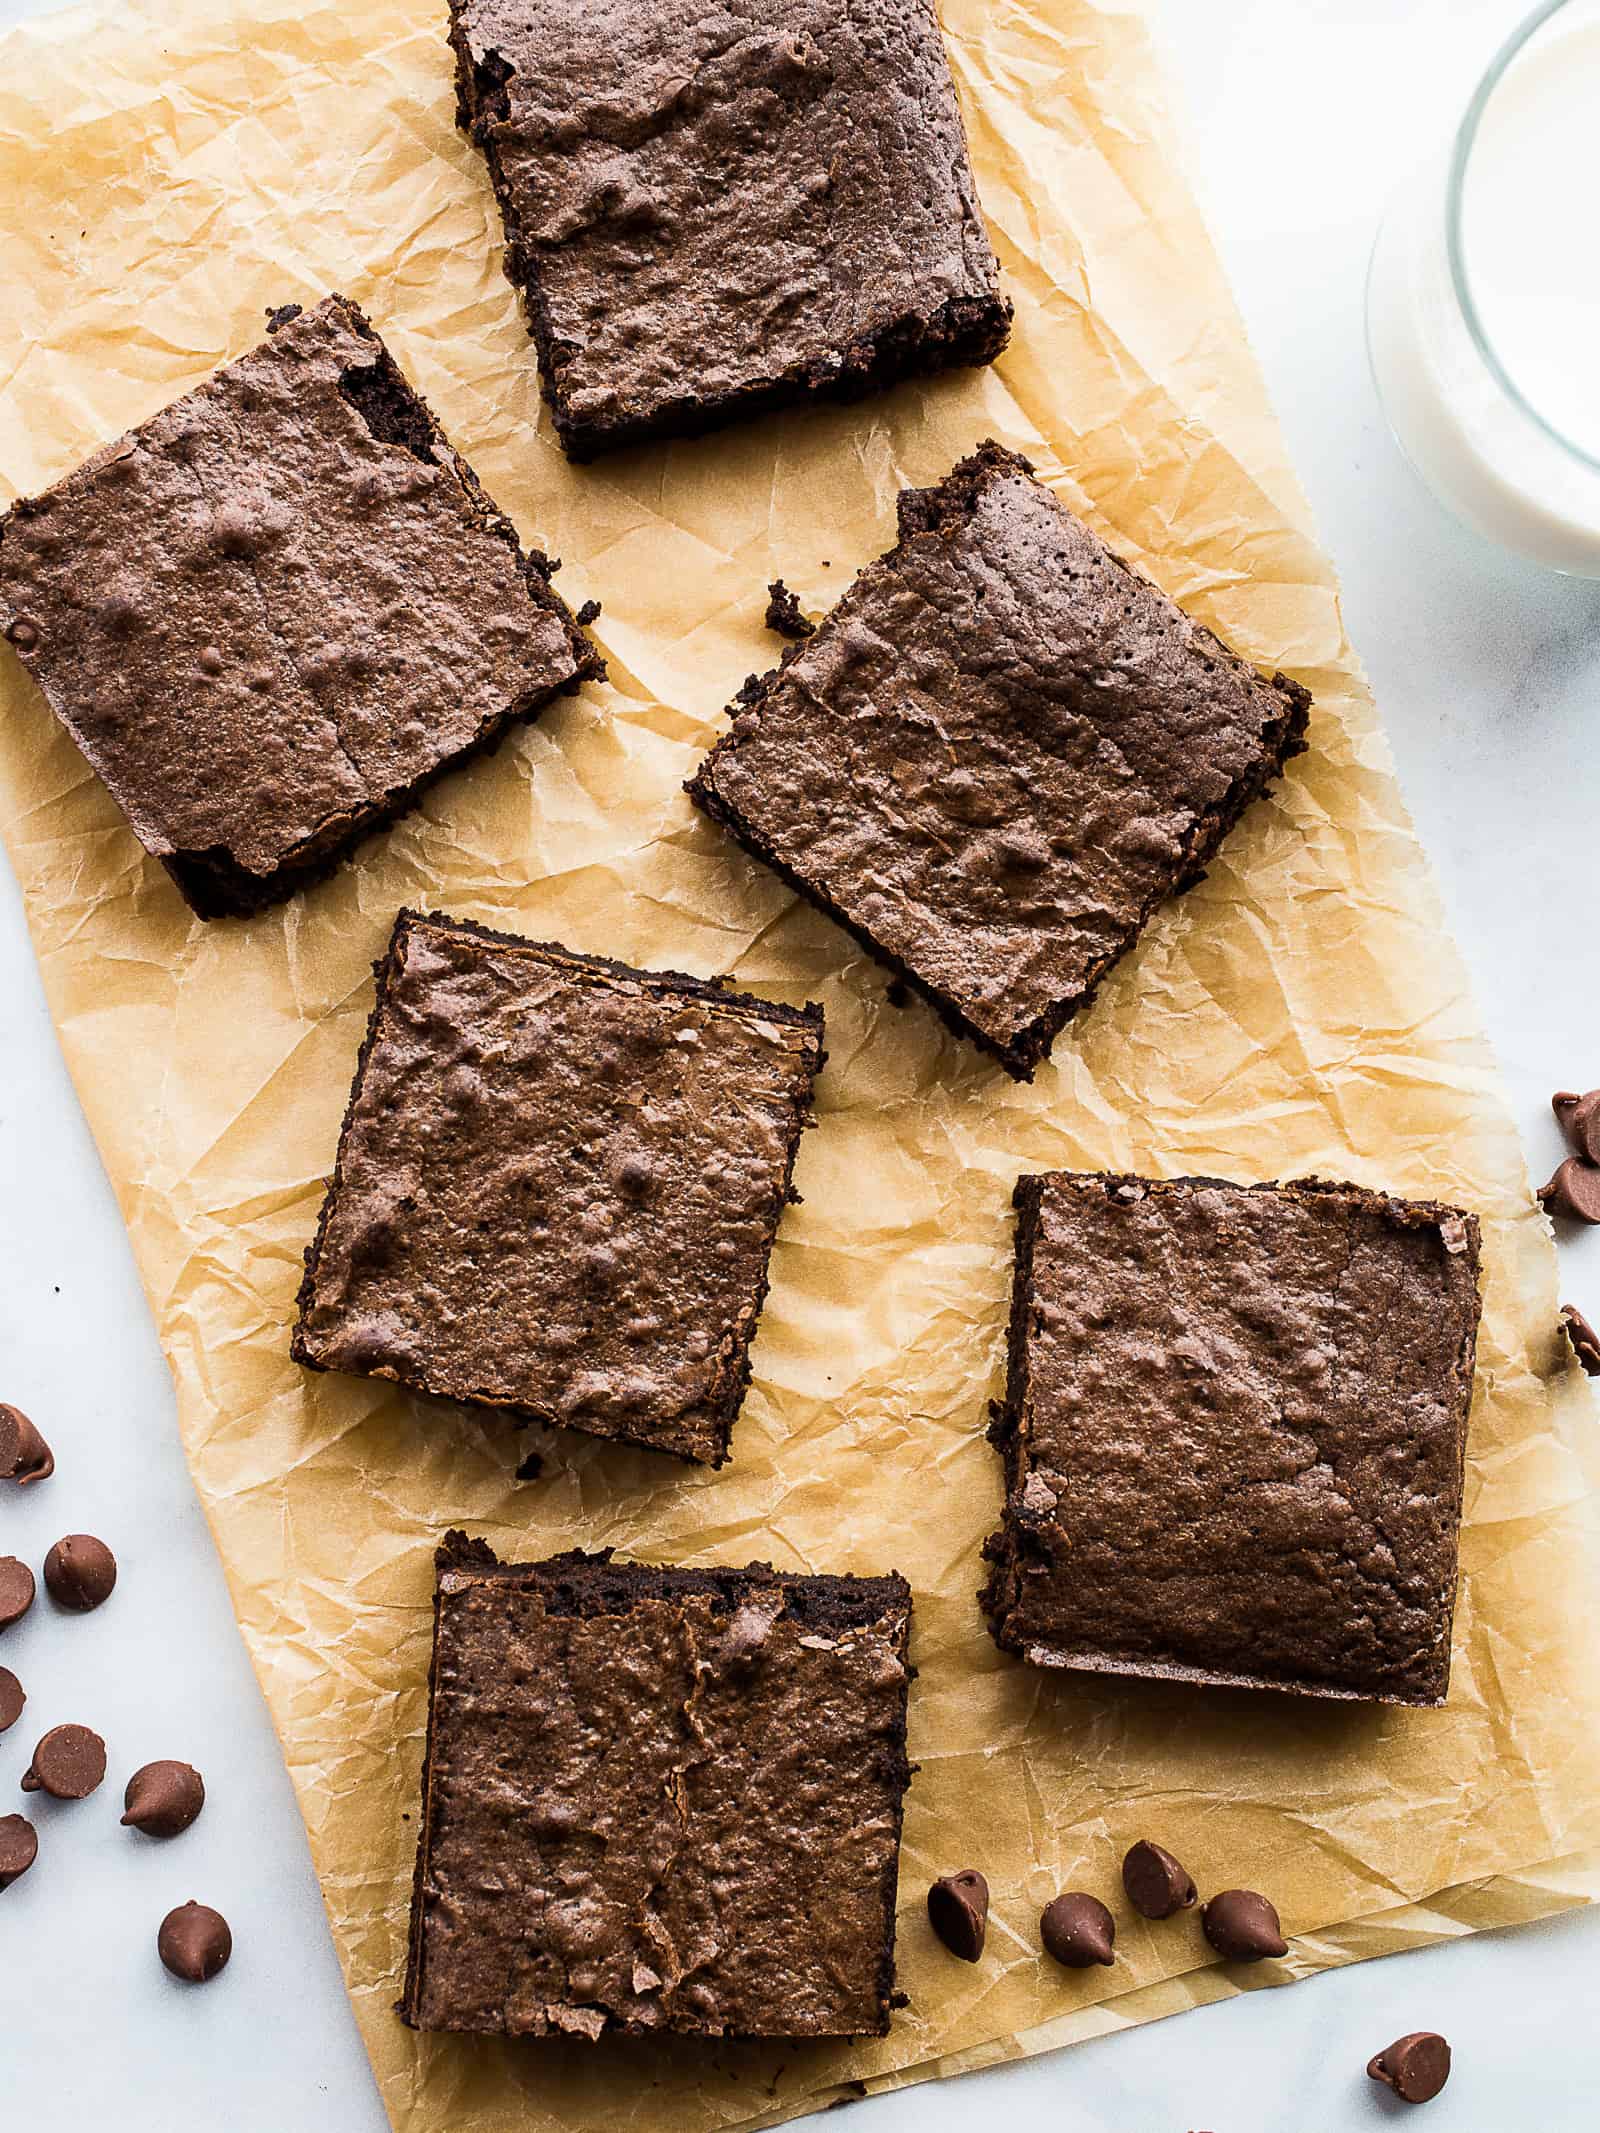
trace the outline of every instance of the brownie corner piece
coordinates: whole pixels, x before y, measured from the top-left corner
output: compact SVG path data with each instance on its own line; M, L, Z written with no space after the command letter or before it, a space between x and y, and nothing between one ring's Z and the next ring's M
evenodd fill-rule
M357 305L335 293L310 308L285 304L269 314L265 339L38 497L22 499L0 523L0 623L54 712L198 917L248 916L331 872L356 842L405 810L432 781L499 741L509 726L604 669L550 584L547 560L523 547Z
M1460 1210L1312 1179L1274 1187L1056 1172L1020 1179L1005 1402L993 1432L1006 1468L1003 1522L984 1550L992 1573L980 1600L1000 1648L1043 1666L1415 1706L1442 1705L1448 1692L1466 1441L1479 1313L1477 1218Z
M741 692L729 727L686 788L699 808L922 996L953 1032L985 1049L1014 1079L1029 1080L1069 1018L1082 1010L1167 897L1194 883L1236 822L1303 746L1312 699L1293 679L1261 675L1123 562L1039 481L1025 458L989 441L932 488L902 494L896 547L865 568L817 629Z
M919 374L994 360L1007 342L1012 312L981 215L955 88L932 0L748 0L736 9L659 7L651 0L621 0L599 12L581 0L449 0L459 123L484 154L505 231L505 272L521 297L558 439L574 460L645 439L692 434L764 409L811 398L847 399Z
M911 1593L902 1578L779 1574L761 1563L738 1569L660 1569L576 1552L538 1563L500 1564L486 1546L456 1534L439 1556L423 1795L401 2018L416 2029L532 2036L844 2037L886 2034L894 1998L895 1907L904 1794Z
M382 964L329 1189L308 1255L290 1353L304 1366L388 1378L414 1390L721 1465L751 1376L750 1349L767 1291L769 1263L823 1051L822 1009L789 1007L676 973L643 970L438 915L403 910Z

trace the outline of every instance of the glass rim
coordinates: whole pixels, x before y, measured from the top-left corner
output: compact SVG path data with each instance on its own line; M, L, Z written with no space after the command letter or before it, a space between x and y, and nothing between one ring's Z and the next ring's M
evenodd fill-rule
M1600 472L1600 457L1579 443L1534 404L1505 366L1478 310L1466 264L1463 230L1466 181L1481 125L1490 102L1509 71L1539 31L1570 4L1572 0L1543 0L1503 42L1479 83L1457 128L1450 161L1446 209L1446 246L1455 296L1476 348L1498 384L1515 405L1557 445L1587 468Z

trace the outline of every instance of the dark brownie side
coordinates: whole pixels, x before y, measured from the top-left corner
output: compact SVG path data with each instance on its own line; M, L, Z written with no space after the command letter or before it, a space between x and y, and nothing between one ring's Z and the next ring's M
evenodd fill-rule
M1282 674L1265 679L1122 561L1037 480L1027 460L989 441L931 490L902 493L897 546L865 569L818 629L740 693L731 727L686 788L698 807L921 995L955 1033L985 1048L1014 1078L1029 1080L1067 1019L1084 1008L1164 900L1197 881L1232 826L1303 746L1311 698Z
M505 272L521 295L559 441L574 460L648 438L687 435L803 398L850 399L915 374L991 361L1006 344L1011 316L981 216L956 96L932 0L616 0L599 10L580 0L450 0L459 123L484 153L506 233Z
M1006 1401L992 1431L1006 1463L1005 1519L985 1550L994 1567L981 1601L997 1643L1036 1664L1407 1705L1441 1705L1448 1689L1466 1439L1479 1311L1477 1218L1458 1210L1311 1179L1280 1186L1060 1173L1020 1178Z
M267 339L38 497L20 500L0 522L0 623L54 711L198 916L249 915L330 872L355 843L409 807L426 787L604 666L550 585L548 560L523 548L358 307L336 294L308 311L289 304L271 314Z
M402 2019L416 2028L530 2035L685 2032L719 2037L883 2035L894 2000L895 1904L905 1787L910 1591L901 1577L788 1576L759 1563L742 1569L657 1569L574 1552L539 1564L501 1564L483 1543L452 1532L439 1552L427 1746Z
M435 914L402 911L382 963L330 1185L308 1255L290 1353L306 1367L385 1377L411 1389L720 1466L750 1380L750 1348L768 1289L770 1257L824 1051L821 1008L796 1009L678 973L643 970Z

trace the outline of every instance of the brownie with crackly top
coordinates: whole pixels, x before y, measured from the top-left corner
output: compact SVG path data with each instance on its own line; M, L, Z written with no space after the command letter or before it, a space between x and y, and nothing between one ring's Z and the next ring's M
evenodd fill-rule
M574 460L647 438L690 434L786 402L854 397L911 375L993 360L1006 342L1011 314L979 208L962 121L932 0L609 0L450 0L460 123L484 152L506 234L505 270L523 301L558 439Z
M403 910L384 959L328 1194L307 1259L291 1353L305 1366L390 1379L415 1390L720 1465L750 1377L750 1347L767 1289L768 1265L822 1053L822 1009L790 1007L672 972L647 971L443 917Z
M985 1548L994 1570L981 1600L998 1644L1038 1665L1416 1706L1440 1705L1448 1694L1465 1453L1479 1309L1479 1224L1471 1213L1313 1178L1279 1186L1059 1172L1020 1179L1007 1393L993 1432L1005 1459L1004 1523Z
M307 311L289 304L271 314L267 339L39 496L20 500L0 522L0 627L142 842L201 918L253 913L332 871L354 843L411 805L428 785L603 666L550 584L548 560L525 550L357 306L335 294Z
M1311 699L1293 680L1260 675L1120 559L1036 478L1027 460L989 441L933 489L901 493L898 545L864 570L816 631L740 694L732 725L686 788L698 806L927 1000L952 1031L986 1049L1013 1077L1028 1081L1068 1019L1085 1006L1164 900L1196 881L1232 826L1302 747Z
M656 1569L576 1552L541 1563L501 1564L485 1545L453 1532L439 1551L428 1735L402 2019L419 2029L584 2037L675 2032L704 2036L820 2038L885 2034L894 1998L895 1909L906 1758L910 1590L900 1576L789 1575L768 1569Z

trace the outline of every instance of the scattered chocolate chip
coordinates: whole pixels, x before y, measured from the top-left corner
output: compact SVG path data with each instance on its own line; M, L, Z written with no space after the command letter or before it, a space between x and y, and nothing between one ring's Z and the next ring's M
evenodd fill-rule
M16 1675L6 1668L0 1666L0 1735L9 1730L18 1721L26 1701L26 1695Z
M583 602L577 610L575 619L580 626L586 627L592 624L599 616L602 610L602 603L597 599L592 598Z
M1275 1907L1262 1895L1250 1890L1233 1889L1222 1892L1203 1906L1201 1916L1204 1935L1214 1950L1228 1960L1249 1962L1286 1955L1287 1949Z
M1067 1892L1056 1897L1043 1911L1040 1923L1041 1939L1046 1950L1057 1962L1072 1968L1085 1968L1098 1964L1110 1965L1114 1960L1115 1921L1106 1906L1096 1898L1084 1892Z
M944 1946L961 1960L976 1964L984 1950L990 1893L984 1875L971 1868L936 1880L928 1889L927 1908L931 1927Z
M173 1976L190 1983L210 1981L225 1967L232 1953L232 1936L226 1920L214 1909L191 1901L167 1914L158 1932L158 1953L163 1964Z
M4 1630L23 1617L33 1604L36 1590L35 1580L31 1569L16 1557L0 1557L0 1631Z
M1131 1903L1140 1914L1151 1920L1165 1919L1195 1904L1198 1895L1193 1879L1174 1855L1155 1842L1140 1840L1126 1853L1122 1869L1123 1886Z
M205 1801L205 1788L199 1773L183 1761L161 1760L143 1766L130 1779L125 1791L125 1810L121 1824L158 1838L172 1838L182 1833L198 1818Z
M38 1848L36 1830L24 1816L12 1814L0 1817L0 1890L8 1887L28 1871L36 1859Z
M1575 1154L1593 1164L1600 1165L1600 1090L1592 1090L1586 1093L1559 1092L1551 1099L1554 1113Z
M20 1784L25 1792L43 1791L61 1800L77 1800L91 1795L103 1781L106 1773L106 1751L103 1739L89 1728L73 1723L55 1727L41 1738Z
M1576 1157L1570 1157L1562 1162L1551 1179L1537 1194L1541 1203L1549 1214L1591 1225L1600 1224L1600 1167Z
M1368 2063L1367 2074L1409 2103L1422 2103L1437 2096L1448 2080L1451 2069L1451 2049L1446 2040L1434 2032L1409 2033L1389 2045Z
M81 1613L95 1610L109 1598L117 1581L117 1565L111 1550L96 1537L77 1533L60 1539L48 1552L44 1566L44 1582L53 1600L62 1608Z
M769 584L769 599L764 618L766 628L791 640L802 641L814 634L815 627L801 612L797 596L779 579Z
M0 1402L0 1480L11 1480L23 1485L49 1478L55 1467L53 1454L33 1423L19 1408Z
M1600 1375L1600 1336L1582 1313L1571 1305L1561 1307L1561 1319L1576 1358L1586 1373L1591 1376Z

